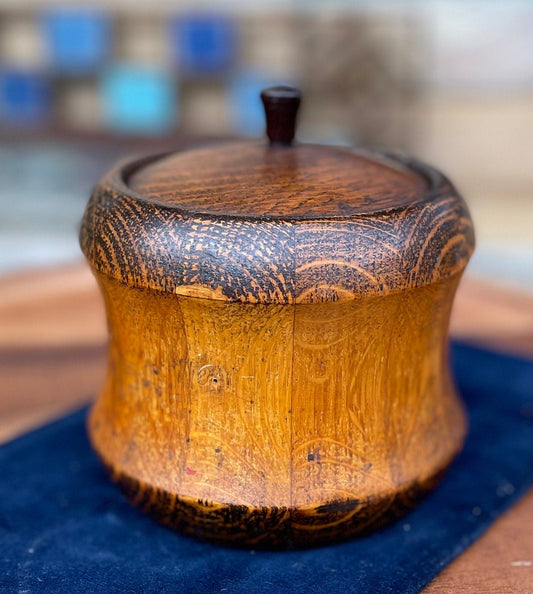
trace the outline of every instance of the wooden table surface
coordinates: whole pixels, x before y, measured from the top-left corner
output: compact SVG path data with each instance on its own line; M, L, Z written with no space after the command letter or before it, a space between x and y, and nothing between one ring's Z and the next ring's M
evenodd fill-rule
M94 280L86 266L80 263L72 266L11 276L0 279L0 370L2 381L0 388L0 441L5 441L78 407L92 399L102 383L105 369L106 330L103 305ZM443 571L424 591L430 593L533 593L533 489L509 512L501 516L481 538ZM533 357L533 296L466 278L459 289L452 319L452 336L500 351Z

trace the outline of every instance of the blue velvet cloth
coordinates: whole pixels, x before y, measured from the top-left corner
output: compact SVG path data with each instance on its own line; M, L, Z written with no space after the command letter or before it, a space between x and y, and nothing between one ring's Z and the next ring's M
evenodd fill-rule
M0 449L0 531L1 587L4 592L108 592L190 592L267 593L271 592L342 593L418 592L446 565L484 532L494 519L516 501L533 482L533 362L507 357L455 344L452 351L455 374L470 414L470 432L464 451L454 463L440 486L414 511L396 523L368 537L338 545L302 551L270 552L234 550L198 542L161 527L125 502L116 487L111 484L87 442L84 425L86 411L80 411L7 444Z

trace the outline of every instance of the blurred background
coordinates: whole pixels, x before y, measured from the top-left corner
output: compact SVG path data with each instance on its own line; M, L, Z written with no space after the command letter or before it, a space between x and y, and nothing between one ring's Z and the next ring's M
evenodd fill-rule
M298 140L373 146L410 153L441 168L452 178L470 205L477 228L478 248L468 273L533 290L533 3L528 0L486 1L364 1L262 0L221 2L112 0L50 4L41 0L2 0L0 11L0 275L81 259L76 232L91 187L116 158L235 136L260 137L265 129L258 91L273 82L298 84L304 95Z

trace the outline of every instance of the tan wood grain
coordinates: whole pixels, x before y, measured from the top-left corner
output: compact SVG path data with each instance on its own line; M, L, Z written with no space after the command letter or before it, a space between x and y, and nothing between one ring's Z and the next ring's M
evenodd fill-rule
M106 383L90 415L89 432L94 448L133 503L173 527L202 538L246 546L284 548L323 544L376 528L414 505L435 483L462 446L466 428L464 413L451 378L447 355L449 317L456 287L475 245L469 209L448 180L434 168L405 157L316 145L282 146L240 142L213 149L188 150L118 165L98 183L87 205L80 232L81 248L95 273L104 296L110 330L110 355Z
M106 384L90 416L90 434L94 446L121 486L133 491L132 498L165 523L206 538L257 546L296 546L341 539L384 522L395 516L397 504L406 510L449 463L462 444L465 428L462 410L451 383L443 351L451 303L458 278L382 297L336 303L284 305L232 303L135 290L100 274L111 329L110 358ZM247 517L244 523L226 525L225 512Z
M94 280L87 266L81 264L73 267L17 275L0 280L0 371L2 379L0 386L0 436L4 441L74 408L95 394L102 384L104 375L106 331L102 303ZM497 520L486 534L441 573L427 588L426 592L473 593L483 592L524 594L532 592L533 574L533 535L530 528L533 515L533 492L509 512ZM488 345L497 350L533 357L533 296L465 277L459 289L452 317L452 335L482 346Z

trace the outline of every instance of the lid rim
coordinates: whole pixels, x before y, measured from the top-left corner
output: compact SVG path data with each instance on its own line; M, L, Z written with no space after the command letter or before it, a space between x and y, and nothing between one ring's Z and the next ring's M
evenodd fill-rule
M128 165L114 169L96 188L87 206L80 233L81 248L94 270L131 287L187 297L204 298L228 302L283 305L350 300L390 294L433 284L450 278L463 271L472 253L475 242L471 219L465 202L441 173L436 177L444 182L431 196L422 201L391 211L329 219L277 220L182 213L172 206L139 199L121 185L120 174Z

